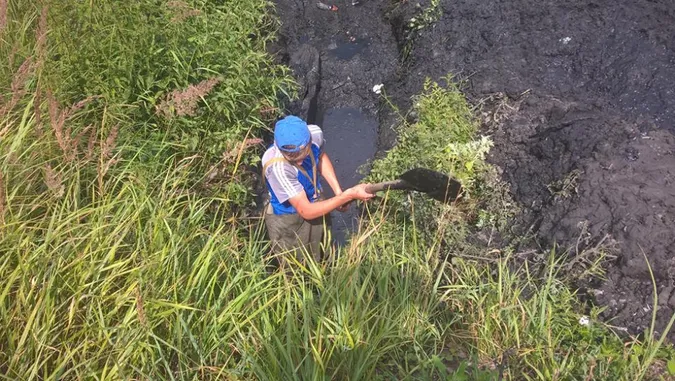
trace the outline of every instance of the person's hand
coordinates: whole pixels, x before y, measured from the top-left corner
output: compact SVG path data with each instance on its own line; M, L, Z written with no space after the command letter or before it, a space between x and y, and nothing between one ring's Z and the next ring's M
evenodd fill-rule
M349 210L349 203L346 203L341 206L336 208L336 210L343 213Z
M364 201L373 198L375 195L367 192L366 189L367 184L359 184L345 191L345 193L348 193L352 199L356 199Z
M346 212L349 208L349 204L351 203L347 203L340 206L335 209L340 212ZM339 192L335 192L335 196L338 196L342 194L343 193L342 190L337 191Z

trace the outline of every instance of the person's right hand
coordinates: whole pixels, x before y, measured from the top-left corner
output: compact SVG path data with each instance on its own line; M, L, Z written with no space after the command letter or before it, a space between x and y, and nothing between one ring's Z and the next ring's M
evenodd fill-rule
M365 200L363 201L373 198L375 195L367 192L366 189L367 184L359 184L347 190L347 191L352 199Z

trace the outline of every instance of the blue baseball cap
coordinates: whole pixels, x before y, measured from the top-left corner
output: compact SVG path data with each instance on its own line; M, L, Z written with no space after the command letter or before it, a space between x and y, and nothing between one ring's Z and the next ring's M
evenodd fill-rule
M298 152L306 146L311 141L311 135L307 123L297 116L286 116L286 117L276 122L275 126L274 135L275 143L278 148L285 152L292 153Z

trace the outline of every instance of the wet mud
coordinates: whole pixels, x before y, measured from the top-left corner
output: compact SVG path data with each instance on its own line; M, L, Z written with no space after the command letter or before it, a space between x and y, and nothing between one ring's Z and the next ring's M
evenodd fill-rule
M376 152L378 121L374 116L365 114L355 107L327 109L319 119L324 130L325 144L325 150L332 159L336 174L344 190L359 183L363 176L361 168L373 158ZM332 231L335 241L341 245L345 243L348 233L358 230L358 214L355 207L351 206L346 212L336 212L332 214ZM332 197L332 192L327 184L322 183L328 197Z
M308 114L314 103L315 119L332 139L357 128L372 128L374 119L380 124L377 134L364 135L357 144L377 146L380 155L394 143L396 118L372 91L372 85L384 83L387 94L403 111L410 106L410 96L419 93L427 76L437 81L452 72L473 104L483 105L484 132L496 142L489 161L500 167L513 195L525 211L513 233L535 232L545 247L555 244L575 250L579 243L595 245L608 235L616 241L616 259L607 267L607 279L590 290L596 302L607 307L604 318L632 333L641 333L651 320L653 294L647 258L658 284L657 331L661 331L675 310L675 67L675 3L669 0L575 0L563 2L548 0L441 0L435 22L412 34L406 26L431 3L365 0L353 7L350 1L336 1L338 12L317 9L314 2L277 0L277 10L283 23L280 50L305 86L311 100L291 107ZM333 140L330 155L353 166L367 161L374 150L352 149L349 142ZM333 109L358 109L361 121L340 123L330 118ZM315 50L321 64L315 82L299 56ZM348 181L358 181L358 175Z

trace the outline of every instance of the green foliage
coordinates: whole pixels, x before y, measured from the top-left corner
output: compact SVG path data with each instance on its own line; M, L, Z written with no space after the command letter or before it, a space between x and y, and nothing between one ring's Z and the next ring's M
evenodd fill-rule
M429 4L423 8L417 3L417 14L409 20L404 30L404 44L402 49L403 61L407 59L413 48L414 42L420 32L427 28L433 27L435 23L439 20L442 15L442 10L440 6L440 0L430 0Z
M467 334L475 338L475 350L487 360L505 358L505 372L510 378L546 380L555 379L583 379L587 377L600 380L631 379L637 374L639 360L628 356L631 352L636 353L636 347L627 347L598 320L599 309L591 308L589 325L580 324L585 308L558 275L564 264L552 253L544 268L531 268L527 262L519 264L516 258L508 257L500 260L493 266L458 259L454 261L453 271L447 280L446 295L448 302L460 311Z
M313 264L305 271L296 271L289 283L283 284L282 300L262 316L260 335L245 341L258 343L248 351L255 376L259 379L353 379L379 379L385 374L401 376L420 366L420 359L426 358L430 349L440 345L444 332L444 324L453 318L438 308L438 293L432 292L434 281L428 268L424 272L415 265L398 263L394 258L382 259L373 256L375 246L371 244L343 254L330 269L320 269Z
M415 222L414 227L429 238L442 237L447 244L462 245L470 227L469 220L480 226L492 226L503 227L506 220L514 213L515 209L504 186L494 174L493 168L484 161L492 145L491 140L484 136L477 138L478 124L466 100L453 83L451 77L446 77L447 88L427 79L422 93L413 99L414 111L418 119L414 124L403 123L399 128L396 145L381 159L375 162L367 180L371 182L390 181L413 167L425 167L445 173L461 182L465 190L464 201L461 205L445 206L418 193L389 192L387 203L399 212L398 222L406 218Z
M427 80L422 94L414 99L414 111L420 118L415 124L404 124L399 128L396 146L388 152L387 156L375 162L368 180L376 182L389 180L414 167L424 167L446 173L461 182L468 192L467 198L476 192L475 184L480 174L489 167L483 161L493 143L486 137L475 138L478 123L473 119L472 111L461 93L451 84L446 88ZM452 78L447 78L449 84Z
M168 143L161 153L141 147L118 145L106 134L94 135L91 153L81 152L68 161L51 131L46 131L37 124L34 95L26 97L24 106L8 113L2 122L3 137L0 142L0 278L2 286L0 293L0 372L9 379L84 379L170 378L182 373L188 378L215 372L213 378L236 371L233 347L221 346L239 332L247 323L232 320L231 316L255 316L264 306L264 293L272 279L265 279L260 257L265 248L230 222L230 202L225 198L207 198L186 187L187 179L198 163L170 156Z
M408 28L412 34L425 28L429 27L437 21L441 17L442 12L440 8L440 0L431 0L429 5L422 10L419 15L410 19L408 24Z
M250 176L238 170L243 166L256 164L259 158L255 139L275 116L279 95L293 91L294 87L287 68L276 64L266 52L266 46L273 37L278 21L269 14L270 3L264 0L233 2L198 0L188 2L143 0L130 2L102 1L24 1L12 2L8 12L8 27L4 30L0 50L8 60L3 66L1 85L6 99L14 99L13 81L18 78L26 93L35 94L35 111L39 127L48 122L47 130L57 131L52 112L76 107L77 112L70 114L61 140L86 142L89 132L106 133L114 128L118 133L117 140L129 145L143 146L146 152L163 152L166 158L175 153L183 157L200 156L200 167L190 174L189 183L204 185L215 191L223 189L241 205L248 203L251 186ZM30 73L29 79L20 76L23 67ZM220 175L205 178L206 172ZM238 184L237 190L226 183Z
M49 82L63 100L74 102L88 96L101 96L108 110L127 122L123 129L139 139L162 140L166 136L188 153L197 153L213 158L233 148L232 143L241 141L250 129L265 127L260 115L260 107L276 104L277 94L291 88L285 68L273 64L265 52L265 45L273 36L276 20L267 15L268 1L217 2L204 0L159 2L146 0L127 2L106 1L86 2L49 2L50 33L47 42L51 52L44 68ZM200 105L196 110L181 110L181 105L159 112L163 102L174 91L181 91ZM210 92L202 93L194 90L195 86L207 80L218 81Z
M675 375L675 359L670 359L669 361L668 359L667 366L668 372L671 376L674 375Z
M460 362L456 369L449 368L446 360L436 355L433 355L430 361L430 365L433 367L433 371L427 376L426 375L418 378L422 380L434 380L439 379L449 381L490 381L497 380L499 376L498 370L483 369L467 361Z
M423 93L413 99L414 111L420 120L413 124L404 124L399 128L396 146L388 152L387 156L375 162L370 179L374 181L391 178L415 166L422 166L448 173L461 180L471 180L481 167L481 160L492 144L486 139L473 140L478 127L471 110L462 94L452 84L445 88L436 83L426 80Z

